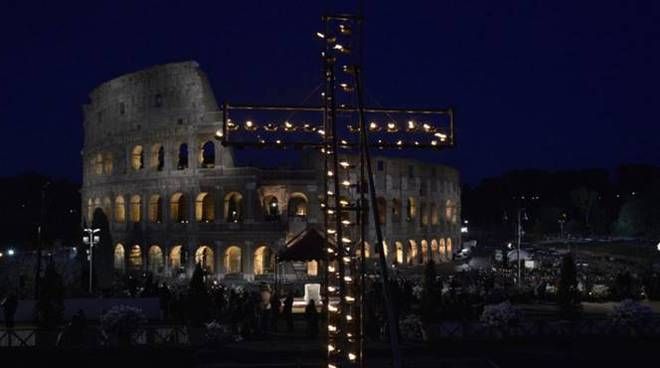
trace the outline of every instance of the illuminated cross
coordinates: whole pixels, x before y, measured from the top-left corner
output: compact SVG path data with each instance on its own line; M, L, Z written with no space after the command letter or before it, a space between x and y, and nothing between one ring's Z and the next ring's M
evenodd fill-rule
M371 164L371 150L410 150L414 149L439 150L455 146L453 109L421 109L365 107L359 55L362 18L350 15L331 15L323 17L324 31L316 33L323 44L322 58L323 66L321 104L317 106L238 105L225 102L223 106L223 126L216 134L224 146L290 149L318 149L322 154L324 173L324 196L321 204L324 217L326 260L324 307L328 315L327 354L329 368L362 366L364 354L363 325L364 261L369 205L376 234L376 248L379 258L384 304L387 312L394 367L401 367L397 332L388 285L388 271L384 250L382 233L378 217L379 212Z

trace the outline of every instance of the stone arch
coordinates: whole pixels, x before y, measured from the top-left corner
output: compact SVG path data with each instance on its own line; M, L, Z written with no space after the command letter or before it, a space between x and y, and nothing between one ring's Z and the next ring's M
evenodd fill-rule
M280 218L280 212L281 210L279 202L276 196L272 195L264 196L264 201L263 205L265 218L271 220Z
M379 224L381 225L385 225L386 223L387 206L387 202L385 198L381 197L378 197L376 201L378 210L378 216Z
M431 253L431 258L434 262L438 262L440 259L439 254L438 243L436 239L431 239L430 249Z
M430 205L430 209L429 209L431 220L431 225L437 225L439 221L438 209L437 208L436 204L432 202Z
M254 275L259 275L270 274L274 273L275 265L275 258L269 246L265 245L261 245L256 248L254 252L253 259L253 271Z
M418 249L417 242L414 240L410 239L409 241L409 245L410 251L408 255L408 263L413 264L413 265L418 263Z
M140 222L141 220L141 197L138 195L133 195L130 200L130 218L131 222Z
M177 163L177 170L182 170L187 169L189 165L188 154L188 147L187 143L183 143L179 145L178 153L177 158L178 156Z
M213 168L215 165L215 144L211 141L206 141L200 146L199 157L200 166L203 168Z
M427 262L430 258L429 257L429 247L428 242L424 239L422 239L421 242L421 260L423 264Z
M415 198L411 197L410 196L407 200L406 209L406 217L407 221L411 221L415 218L416 210L416 205Z
M444 238L440 238L438 242L438 248L440 257L442 260L446 260L447 259L446 250L446 245L445 240Z
M103 155L103 171L105 175L111 175L113 170L113 154L108 152Z
M426 204L426 203L421 202L419 208L420 216L420 225L423 226L427 226L428 224L428 214Z
M401 203L398 199L394 198L393 200L392 198L392 203L391 214L392 222L400 222L401 216Z
M170 250L169 261L169 265L172 270L178 270L182 268L182 246L180 245L174 245Z
M103 158L101 153L98 153L93 156L92 160L92 164L93 170L95 175L99 176L103 174Z
M404 248L402 242L398 241L395 241L395 260L397 264L402 264L405 262L404 257Z
M287 208L289 217L306 217L308 214L308 199L306 195L302 193L297 192L291 194L288 201Z
M448 259L451 259L453 254L453 248L452 239L448 237L446 240L446 246L445 244L446 250L446 255Z
M152 245L148 251L148 258L147 263L149 271L155 273L162 273L164 266L164 258L162 250L159 245Z
M140 245L135 244L131 248L128 257L128 269L132 271L137 271L141 270L143 266L142 251Z
M162 200L160 194L154 194L150 196L148 204L148 218L150 222L155 223L162 223Z
M242 259L241 254L242 252L240 247L233 245L228 247L225 251L224 259L225 273L229 274L240 273L242 270Z
M136 171L142 170L144 167L144 150L142 145L137 145L132 148L131 153L131 160L130 165L133 170Z
M184 194L180 192L176 192L171 196L170 201L170 220L172 221L181 223L187 221L186 203Z
M200 264L205 271L209 273L214 273L214 252L210 247L206 245L201 245L203 246L199 246L195 252L195 263Z
M237 223L242 220L242 207L243 198L241 194L237 192L230 192L225 196L224 203L224 212L225 218L227 222L232 222Z
M102 208L104 213L108 218L109 221L112 215L112 200L109 198L111 197L104 197L103 200L103 206Z
M162 144L158 143L152 146L150 156L151 156L150 161L150 165L151 169L158 171L162 171L164 167L164 148Z
M125 270L126 262L125 253L125 249L122 243L117 243L114 249L113 264L115 271L122 272L122 274Z
M319 266L318 261L314 260L310 260L309 262L308 260L306 264L307 268L307 276L318 276Z
M206 192L202 192L196 197L195 208L195 215L196 221L201 222L211 222L215 220L215 214L214 197L212 193Z
M126 212L125 201L123 196L120 195L115 198L115 203L114 214L115 222L122 223L124 223L126 219Z

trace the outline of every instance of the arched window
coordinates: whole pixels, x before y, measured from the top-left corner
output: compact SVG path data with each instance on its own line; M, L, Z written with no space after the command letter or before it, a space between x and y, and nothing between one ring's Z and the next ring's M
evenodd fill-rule
M139 245L133 245L130 250L130 252L128 258L128 266L131 271L138 271L142 269L143 264L141 248Z
M395 243L396 251L396 255L395 259L397 264L403 264L404 262L404 252L403 245L400 241L396 241Z
M148 255L148 271L155 273L162 273L164 265L163 253L159 245L153 245L149 248Z
M444 238L440 238L438 244L438 250L439 256L441 260L445 260L446 258L446 249L445 240Z
M164 149L163 145L160 144L156 144L152 146L151 151L151 168L156 170L158 171L162 171L164 167Z
M123 196L117 196L115 199L115 208L114 213L115 221L119 223L124 223L126 219L125 217L126 213L125 202Z
M407 200L406 213L407 218L406 216L407 221L411 221L415 218L416 208L415 199L411 197L410 196Z
M274 196L268 196L264 198L265 219L270 220L274 220L278 219L280 215L280 211L278 199Z
M179 170L183 170L188 168L188 146L186 143L182 143L179 147L178 155L177 168Z
M178 192L172 195L170 202L170 218L172 221L181 223L187 221L185 201L185 197L182 193Z
M377 201L378 211L378 217L380 225L385 225L386 223L387 203L384 197L378 197L376 203Z
M169 260L170 268L175 271L181 269L182 265L182 246L180 245L176 245L171 248Z
M239 223L242 219L242 195L237 192L231 192L225 196L225 218L227 222Z
M236 273L241 273L241 249L237 246L231 246L226 249L225 254L224 260L225 266L225 271L227 274Z
M392 222L400 222L401 218L401 203L398 199L393 199L392 202Z
M434 262L438 262L440 259L439 254L438 243L436 239L432 239L431 242L431 259L435 260L434 261Z
M104 197L103 200L103 206L102 208L104 213L108 218L109 221L112 215L112 202L110 198L108 197Z
M426 206L426 203L421 203L420 206L420 225L423 226L427 226L428 224L428 214Z
M451 222L453 211L453 203L451 200L447 200L446 202L445 213L445 219L447 222Z
M101 153L99 153L93 156L93 168L95 175L102 175L103 173L103 158Z
M430 207L431 225L437 225L439 221L438 209L435 203L431 203Z
M447 238L446 241L446 255L450 260L453 254L452 244L452 240L451 238Z
M195 204L195 215L196 221L201 222L210 222L214 221L215 217L214 204L213 195L207 192L202 192L197 196Z
M148 218L150 222L155 223L162 223L162 201L160 195L156 194L152 194L149 200L148 207Z
M200 155L199 159L202 168L213 168L215 165L215 148L214 143L210 141L205 141L200 148Z
M307 198L304 194L300 193L294 193L290 195L287 207L288 207L288 213L289 217L306 217L308 213L308 202Z
M426 263L429 259L428 248L428 242L425 240L421 240L421 259L422 263Z
M133 170L138 171L144 168L144 155L143 148L141 145L137 145L132 149L131 154L131 166Z
M274 258L271 251L269 247L265 245L259 247L254 251L253 267L253 271L255 275L269 274L274 272Z
M418 263L418 249L416 241L412 240L409 240L410 251L408 255L408 263L413 265Z
M203 245L198 247L195 253L195 263L201 265L204 270L208 273L214 273L214 252L209 246Z
M140 222L141 220L141 199L139 195L133 195L130 200L130 220L133 222Z
M105 153L103 157L103 171L105 175L111 175L113 170L113 158L112 153Z
M119 272L124 272L125 270L125 251L124 247L121 243L117 243L114 250L114 269Z

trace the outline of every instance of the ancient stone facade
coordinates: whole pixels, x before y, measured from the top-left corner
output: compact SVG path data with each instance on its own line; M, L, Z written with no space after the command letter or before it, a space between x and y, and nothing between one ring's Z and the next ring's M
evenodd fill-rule
M168 275L189 271L199 262L212 274L228 280L249 280L271 276L275 269L273 254L284 247L287 240L309 226L321 227L323 221L319 202L323 191L320 161L311 159L303 168L278 170L235 166L232 149L222 147L214 137L221 124L221 114L206 76L194 61L157 66L113 79L96 88L90 95L90 103L84 106L84 130L82 206L88 223L97 207L107 216L114 245L114 268L119 272L147 270ZM460 239L460 193L458 171L445 166L424 164L416 161L376 156L374 168L388 259L407 267L423 263L426 259L449 260ZM369 244L373 244L374 232L369 230ZM368 249L366 256L375 259L374 251ZM313 274L317 265L309 264L308 271Z

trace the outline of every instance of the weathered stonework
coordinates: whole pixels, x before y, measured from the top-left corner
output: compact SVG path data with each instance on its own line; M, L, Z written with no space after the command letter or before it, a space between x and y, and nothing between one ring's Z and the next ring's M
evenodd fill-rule
M89 223L94 209L101 208L108 218L115 248L115 264L117 271L148 269L157 273L190 272L195 262L202 262L209 272L221 278L240 280L268 277L273 273L272 255L283 247L287 239L309 226L319 226L323 222L320 206L322 167L318 165L309 168L277 170L234 166L233 151L220 145L213 137L221 125L221 114L206 76L194 61L157 66L116 78L97 87L90 95L90 103L84 106L84 130L82 207ZM460 192L458 171L448 167L395 158L375 157L374 164L377 192L384 209L381 213L389 260L405 265L421 264L425 259L448 260L460 240ZM375 235L372 227L368 233L371 245Z

